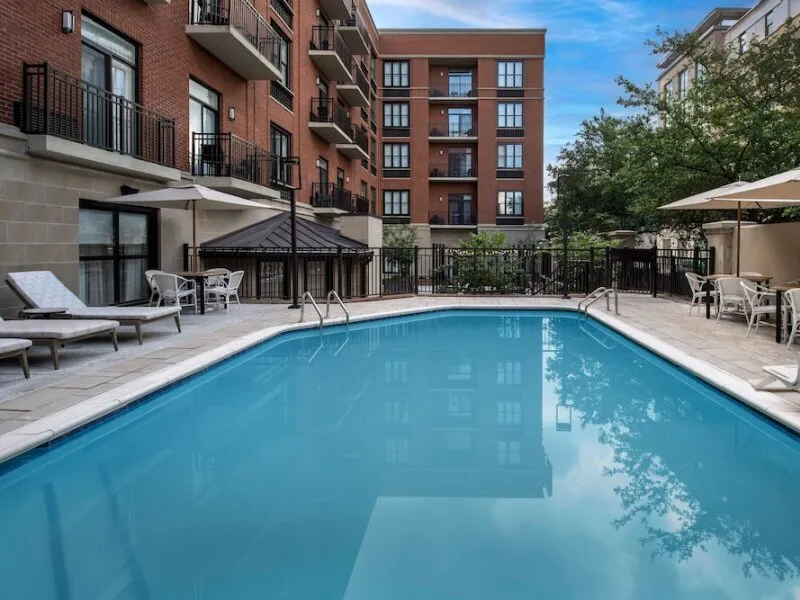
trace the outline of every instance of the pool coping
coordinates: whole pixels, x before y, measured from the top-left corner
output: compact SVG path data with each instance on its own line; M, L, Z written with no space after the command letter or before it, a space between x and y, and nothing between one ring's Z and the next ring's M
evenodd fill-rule
M135 402L236 355L285 333L319 328L317 321L270 326L249 334L154 373L143 376L0 436L0 464L57 439L120 410ZM755 390L750 383L699 359L694 357L594 306L587 312L592 318L664 359L682 368L702 380L800 435L800 413L782 411L775 408L781 401L770 392ZM496 311L500 310L531 311L559 310L575 313L578 309L576 303L548 302L529 306L502 302L490 305L462 301L458 303L380 311L350 316L351 323L435 312L466 310ZM345 324L344 316L326 320L326 326Z

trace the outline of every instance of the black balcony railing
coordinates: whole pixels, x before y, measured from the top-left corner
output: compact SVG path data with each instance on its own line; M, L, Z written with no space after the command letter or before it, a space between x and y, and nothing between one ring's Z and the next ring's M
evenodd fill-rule
M369 154L369 138L367 132L364 128L353 126L351 136L353 143L360 147L365 153Z
M280 63L280 40L269 24L252 4L246 0L194 0L191 2L190 23L194 25L220 25L229 26L237 31L264 57L276 66Z
M368 81L362 70L359 68L353 68L353 74L354 80L356 84L367 99L369 99L370 95L370 90Z
M329 98L312 98L310 118L311 122L324 123L331 123L337 126L348 134L351 134L352 125L350 116L333 100Z
M230 133L192 133L191 172L193 176L229 177L273 188L293 188L293 169L296 165Z
M477 165L471 155L458 155L460 156L451 155L449 163L435 164L430 165L430 177L447 178L470 178L477 177Z
M348 27L356 27L364 41L367 42L370 40L368 31L366 26L361 18L356 6L354 5L351 12L351 17L342 22L342 25Z
M312 29L312 36L310 44L311 49L315 50L332 51L338 56L348 71L352 71L353 62L352 55L350 51L335 28L330 26L314 26Z
M430 132L430 137L448 137L455 138L472 137L477 136L477 124L471 115L451 115L445 120L431 123Z
M286 0L270 0L271 6L278 16L287 24L290 29L293 27L293 12L291 8L291 3Z
M351 192L345 188L337 184L333 183L322 184L313 182L311 194L311 205L316 208L332 208L342 210L348 212L353 212L353 196Z
M175 120L159 114L136 103L44 64L23 65L23 96L20 118L20 128L24 133L56 136L79 143L130 156L149 162L175 167Z
M429 96L433 98L473 98L477 96L477 91L471 81L453 81L445 85L431 87L429 91Z
M477 217L474 213L465 211L459 212L453 211L449 211L446 215L432 210L429 214L429 224L434 225L470 226L477 224Z
M375 206L369 199L361 195L353 195L352 214L359 215L375 215Z

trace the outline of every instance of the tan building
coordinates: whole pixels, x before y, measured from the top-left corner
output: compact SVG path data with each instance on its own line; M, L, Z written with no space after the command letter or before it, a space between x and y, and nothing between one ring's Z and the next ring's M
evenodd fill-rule
M49 269L91 304L136 302L146 298L145 269L181 270L185 243L191 240L191 217L186 211L133 208L103 202L112 196L194 182L264 203L264 210L200 213L198 233L199 244L287 210L294 195L300 216L334 228L370 247L382 245L382 214L391 223L405 220L421 227L421 247L484 228L504 228L519 238L542 224L543 31L377 31L366 3L342 0L66 0L60 4L12 2L4 13L5 33L0 44L0 315L13 315L20 303L4 285L6 273L17 270ZM299 168L282 163L282 158L299 158ZM503 48L503 53L480 54L486 48ZM386 133L402 137L384 141Z

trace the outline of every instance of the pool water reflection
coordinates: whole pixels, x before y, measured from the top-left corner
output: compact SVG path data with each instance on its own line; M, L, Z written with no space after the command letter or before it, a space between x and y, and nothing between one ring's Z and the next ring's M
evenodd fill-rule
M285 336L236 358L50 450L32 454L0 474L0 579L3 598L26 600L175 599L437 599L538 598L627 599L796 598L800 588L796 509L800 495L798 440L599 325L567 313L484 311L439 313Z

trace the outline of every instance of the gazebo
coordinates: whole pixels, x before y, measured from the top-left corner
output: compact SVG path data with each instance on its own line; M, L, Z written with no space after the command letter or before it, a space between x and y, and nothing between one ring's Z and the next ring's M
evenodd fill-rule
M291 241L291 221L289 213L283 213L202 243L199 248L199 269L223 267L233 271L242 270L245 274L242 285L243 297L262 301L286 300L291 297L291 274L290 263ZM328 291L335 290L344 298L368 295L368 267L374 253L364 244L344 236L338 230L301 218L297 218L297 247L300 295L309 290L316 299L324 298Z

